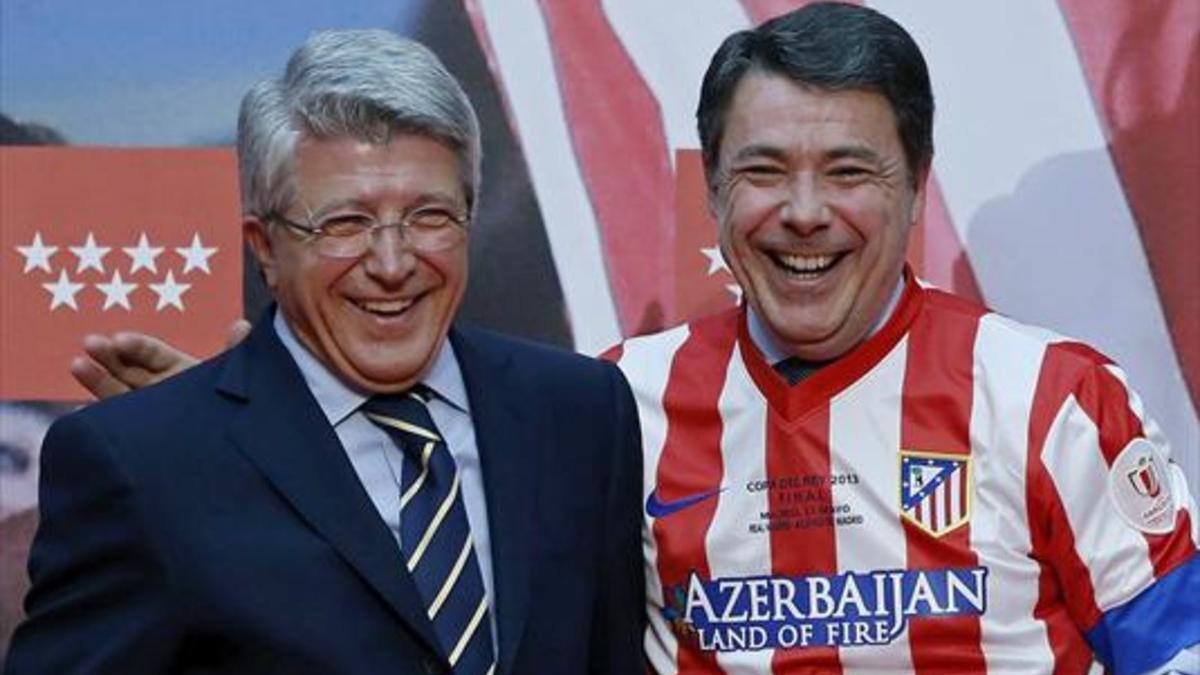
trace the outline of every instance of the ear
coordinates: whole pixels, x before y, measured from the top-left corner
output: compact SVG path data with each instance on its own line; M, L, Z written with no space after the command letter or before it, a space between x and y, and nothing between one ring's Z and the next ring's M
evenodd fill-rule
M927 198L927 187L930 174L930 164L927 164L919 170L914 186L915 191L911 207L909 225L915 225L922 216L924 212Z
M707 210L712 219L719 222L721 212L724 207L722 191L720 188L716 170L710 171L706 165L702 172L702 176L704 183L704 192Z
M719 220L718 216L719 214L718 201L719 197L715 188L710 182L705 190L706 198L706 205L708 213L713 219L714 221Z
M257 217L250 215L245 215L242 223L244 239L258 263L267 287L272 291L276 291L277 275L277 268L274 247L270 237L269 226Z
M732 272L733 268L729 263L731 257L729 253L729 234L726 223L728 207L728 191L724 192L713 183L709 181L706 193L706 202L707 210L716 227L717 244L728 269Z

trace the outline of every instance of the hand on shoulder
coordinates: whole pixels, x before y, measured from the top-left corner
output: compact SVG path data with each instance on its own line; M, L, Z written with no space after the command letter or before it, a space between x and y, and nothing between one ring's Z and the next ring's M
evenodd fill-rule
M105 399L156 383L181 372L197 363L198 359L153 336L136 332L120 332L112 335L87 334L83 341L84 356L75 357L70 366L72 376L98 399ZM250 324L244 320L239 320L230 326L226 346L233 347L250 332Z

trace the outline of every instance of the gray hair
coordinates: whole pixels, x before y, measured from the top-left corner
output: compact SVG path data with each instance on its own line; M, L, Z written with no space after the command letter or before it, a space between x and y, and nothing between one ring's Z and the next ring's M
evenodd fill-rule
M296 142L304 134L320 138L345 137L382 144L396 134L416 134L430 137L450 147L459 158L463 187L473 214L480 181L481 144L477 115L461 86L428 48L384 30L338 30L316 33L293 53L282 76L258 82L243 98L238 120L238 152L243 211L261 217L284 211L295 197L290 171Z

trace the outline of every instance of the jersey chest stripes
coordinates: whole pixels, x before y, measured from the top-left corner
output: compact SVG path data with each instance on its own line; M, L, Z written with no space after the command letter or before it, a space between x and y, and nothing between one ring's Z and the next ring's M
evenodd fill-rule
M626 342L618 360L637 396L644 441L648 586L651 620L646 642L650 662L661 673L875 672L1086 672L1092 659L1082 633L1122 598L1104 597L1105 562L1089 558L1087 547L1113 543L1051 540L1050 531L1071 534L1089 515L1071 511L1102 487L1106 460L1142 430L1134 406L1119 401L1129 423L1091 453L1098 483L1081 481L1048 451L1073 391L1057 385L1075 381L1081 358L1071 349L1059 349L1060 339L911 283L896 313L885 328L853 353L791 388L773 373L747 337L740 313L728 312L659 335ZM1142 534L1129 528L1119 545L1143 554L1118 572L1123 582L1146 585L1174 562L1153 552ZM1191 524L1177 522L1192 543ZM1118 377L1105 385L1126 392Z

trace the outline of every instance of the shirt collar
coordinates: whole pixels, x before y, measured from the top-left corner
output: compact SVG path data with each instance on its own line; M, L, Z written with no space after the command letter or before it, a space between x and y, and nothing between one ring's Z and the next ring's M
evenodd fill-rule
M424 384L436 393L439 397L460 411L469 413L470 408L463 376L452 344L449 339L444 339L443 344L429 372L423 380Z
M752 341L762 354L767 363L774 365L790 357L779 345L773 333L765 324L751 305L747 302L747 328Z
M750 303L746 303L747 311L747 328L751 339L769 364L774 365L792 356L783 348L773 332L756 312ZM894 312L903 293L904 285L903 275L896 285L884 310L867 335L868 338L873 335L884 325Z
M369 398L370 394L351 387L333 374L300 342L281 312L276 308L273 320L273 326L281 341L298 366L306 383L331 426L335 426L351 415ZM445 340L431 368L422 382L450 405L469 414L469 406L461 370L449 340Z

